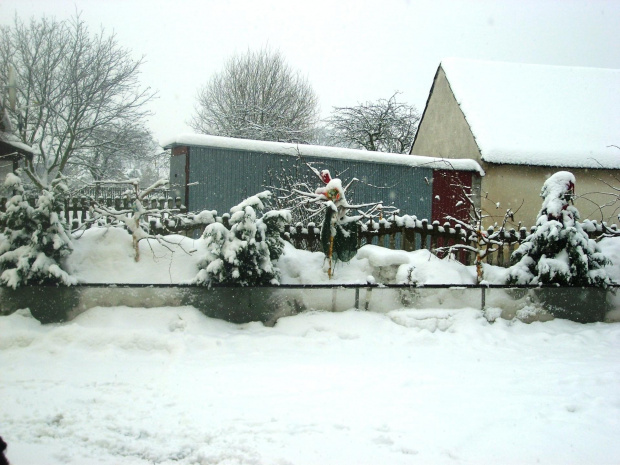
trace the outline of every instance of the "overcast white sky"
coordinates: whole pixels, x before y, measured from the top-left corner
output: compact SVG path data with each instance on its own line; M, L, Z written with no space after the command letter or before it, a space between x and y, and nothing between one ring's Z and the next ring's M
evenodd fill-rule
M192 112L196 91L234 53L267 45L281 50L291 65L308 78L320 98L322 114L326 116L332 107L389 97L396 90L403 92L401 98L423 110L435 71L442 58L450 56L479 59L563 65L620 68L620 0L520 0L516 1L430 0L268 0L190 0L158 1L152 0L3 0L0 4L0 23L8 25L16 14L22 17L49 15L64 19L79 10L93 29L103 28L117 34L119 42L138 56L146 55L146 62L142 70L142 83L159 91L159 97L152 105L151 127L157 140L166 139L190 130L185 124Z

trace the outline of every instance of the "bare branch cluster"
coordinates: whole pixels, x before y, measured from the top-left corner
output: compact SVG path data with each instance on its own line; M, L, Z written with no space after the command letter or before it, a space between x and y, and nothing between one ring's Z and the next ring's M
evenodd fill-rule
M168 177L169 157L167 153L163 152L148 129L125 122L119 122L93 131L93 140L100 142L87 150L76 151L68 164L66 174L86 183L98 182L106 180L130 178L140 178L142 187L150 184L163 177Z
M397 101L398 91L388 99L380 99L374 102L367 102L351 107L334 107L331 117L327 121L330 127L332 144L346 147L393 153L408 153L415 137L420 116L415 106Z
M472 192L472 188L463 184L455 177L451 184L451 188L457 193L459 199L455 206L460 209L464 209L466 213L466 218L459 218L447 215L445 219L461 226L467 235L467 243L451 245L434 249L435 253L452 253L462 250L474 254L477 273L477 282L480 283L483 279L483 262L487 256L495 252L500 248L504 246L506 234L509 223L513 222L515 212L508 208L504 213L500 224L496 223L492 228L484 229L483 224L486 218L494 217L479 203L476 193ZM494 204L496 209L500 208L499 203Z
M7 83L9 68L13 68L17 76L17 108L9 114L16 123L21 140L35 149L35 158L26 162L25 171L36 186L42 189L66 169L73 155L111 144L117 137L115 129L120 126L137 128L149 113L144 105L154 97L154 91L140 86L138 78L143 59L134 60L129 51L119 46L115 34L108 35L102 30L93 35L78 14L66 22L48 18L32 19L26 24L16 17L12 26L0 28L0 79Z
M179 209L170 209L150 208L146 206L146 199L153 191L168 184L168 180L161 179L144 189L140 188L138 179L129 179L129 180L114 182L110 181L105 184L125 185L129 187L125 194L131 199L131 207L124 209L119 209L99 203L96 199L91 199L90 216L77 230L86 230L94 224L105 226L114 226L123 225L132 236L133 246L135 254L134 259L139 262L140 255L139 242L145 239L153 239L171 251L167 244L172 244L178 246L187 253L180 242L175 242L159 234L153 235L148 233L148 220L154 218L161 221L176 222L183 221L185 215L179 215Z
M387 212L392 211L394 207L385 207L381 201L360 204L350 203L345 196L345 194L351 199L356 184L361 181L357 178L350 178L342 188L343 198L336 204L317 191L317 182L326 183L321 174L327 170L320 171L312 162L306 161L298 151L297 158L297 163L292 167L281 166L279 170L269 172L272 184L268 187L274 194L270 201L271 207L277 209L285 209L290 211L293 221L297 223L307 223L322 218L327 208L331 208L338 211L341 220L349 211L355 211L357 216L349 217L346 221L357 221L370 218L376 218ZM346 173L336 173L334 178L341 178Z
M307 143L311 138L318 119L318 99L308 81L289 67L281 53L265 48L255 52L249 51L245 54L232 56L227 62L222 71L214 75L198 93L195 113L189 124L195 130L201 133L260 140Z
M601 177L596 179L598 182L605 185L609 190L604 192L598 191L593 191L585 193L579 196L580 201L588 202L594 206L600 216L600 220L604 229L604 233L598 240L604 237L619 237L620 233L611 229L605 224L608 221L613 222L620 219L620 176L612 173L611 182ZM593 160L598 164L601 169L604 166L597 160ZM612 145L607 147L614 147L620 150L620 146ZM599 197L598 201L593 200L594 195ZM606 199L601 203L601 198Z

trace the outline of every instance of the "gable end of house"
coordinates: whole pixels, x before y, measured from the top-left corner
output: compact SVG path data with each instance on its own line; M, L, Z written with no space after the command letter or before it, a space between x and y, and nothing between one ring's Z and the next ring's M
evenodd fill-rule
M480 162L481 158L481 153L471 128L453 92L445 72L440 64L437 70L410 154L450 158L464 158L473 159Z

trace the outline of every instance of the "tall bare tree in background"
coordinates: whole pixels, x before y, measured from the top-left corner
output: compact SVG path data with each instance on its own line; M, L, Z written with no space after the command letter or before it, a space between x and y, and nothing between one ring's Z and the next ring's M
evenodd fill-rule
M116 128L140 130L148 113L144 105L154 97L154 92L141 86L138 80L143 59L133 60L130 52L119 45L114 34L106 35L103 30L92 34L78 13L71 20L61 21L49 18L31 19L28 24L16 17L12 26L3 26L0 30L0 81L7 83L10 68L17 74L17 97L16 108L9 111L10 116L18 129L20 140L36 149L33 160L26 160L25 171L33 183L40 189L50 186L52 181L62 176L78 154L82 157L118 143L119 137Z
M140 179L140 185L144 187L153 183L162 177L168 177L167 170L170 156L162 150L148 129L121 122L98 129L93 133L93 140L101 142L89 149L76 152L69 162L69 166L67 172L72 178L76 178L87 184L96 182L134 178Z
M366 150L396 153L408 153L412 145L417 129L420 116L415 106L397 101L398 91L388 99L382 99L372 102L371 101L350 107L334 107L332 114L327 120L330 140L330 145L334 145Z
M312 139L314 129L318 120L318 99L309 82L298 73L291 69L280 52L265 48L258 51L233 56L226 63L222 71L214 75L198 93L195 114L189 123L194 130L200 133L259 140L307 143Z

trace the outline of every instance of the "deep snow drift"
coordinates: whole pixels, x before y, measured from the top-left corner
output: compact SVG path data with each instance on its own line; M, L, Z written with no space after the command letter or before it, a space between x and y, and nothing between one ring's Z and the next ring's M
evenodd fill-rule
M584 325L562 320L528 324L500 319L490 324L479 310L442 308L422 310L398 309L383 314L351 310L337 313L314 311L279 319L273 328L257 323L237 325L206 317L191 307L145 308L105 307L103 303L65 324L41 325L25 310L0 318L0 433L8 443L8 456L13 464L279 464L409 464L488 463L603 464L620 462L620 366L616 360L620 345L620 325L601 323ZM134 263L130 239L125 231L90 231L78 242L66 265L80 280L102 282L181 282L193 278L202 242L176 237L186 251L198 250L194 255L144 242L141 261ZM475 270L452 261L440 260L424 251L409 253L367 247L350 263L336 267L335 282L358 282L411 279L421 283L465 284L475 281ZM283 283L327 282L322 255L287 249L280 261ZM620 258L615 240L602 244L607 256ZM500 279L504 270L487 267L487 279Z

